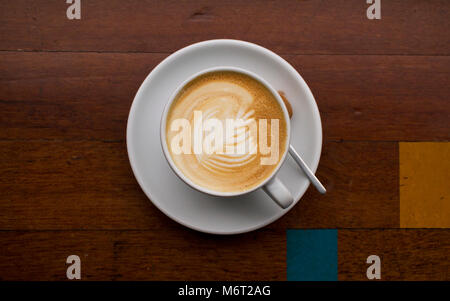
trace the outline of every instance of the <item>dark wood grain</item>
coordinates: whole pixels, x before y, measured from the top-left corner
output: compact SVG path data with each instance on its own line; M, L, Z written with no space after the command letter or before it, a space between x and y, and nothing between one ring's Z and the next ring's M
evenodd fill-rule
M78 141L0 141L1 153L0 168L2 175L0 186L2 197L0 204L0 229L22 230L27 229L156 229L162 230L175 224L150 203L136 182L130 168L124 142ZM270 228L283 229L287 227L327 228L344 227L399 227L399 208L397 183L398 175L398 148L396 142L329 142L324 145L323 153L318 175L323 181L329 193L321 195L310 187L301 202L282 219L269 226Z
M0 6L0 50L120 51L170 52L197 41L219 38L240 39L258 43L280 53L306 54L427 54L448 55L450 51L450 38L444 29L450 27L449 13L450 5L447 0L411 1L396 0L382 1L382 20L367 20L366 11L369 5L364 0L304 1L231 1L227 0L201 1L126 1L122 0L82 1L81 20L68 20L66 16L67 4L63 1L16 0L12 1L1 1Z
M26 53L9 52L0 54L0 104L0 126L4 129L0 133L0 139L84 139L121 140L125 138L126 119L134 96L145 77L166 55L162 54L109 54L87 53ZM405 140L412 141L449 140L448 119L450 115L450 103L447 98L450 93L450 57L404 56L284 56L304 77L316 98L321 114L325 140Z
M3 129L0 137L7 139L92 139L111 140L124 139L125 135L128 112L135 94L146 75L166 56L157 54L96 54L58 53L0 53L0 70L4 70L0 74L0 108L3 113L0 118L0 124Z
M67 20L65 1L0 1L0 280L66 280L66 257L72 254L81 256L83 280L286 280L286 228L339 228L339 280L366 280L367 256L377 253L382 259L382 280L449 280L450 231L443 229L411 230L389 229L399 227L398 141L449 141L450 91L450 0L382 1L382 20L367 20L365 0L305 1L185 1L163 0L146 1L118 0L82 1L82 20ZM324 143L318 176L329 190L324 197L310 187L299 204L281 219L261 230L238 236L220 237L194 232L172 221L151 204L134 179L126 153L125 132L128 113L136 91L148 73L171 52L195 42L218 38L235 38L257 43L279 53L298 70L310 87L317 101L323 123Z
M169 228L164 230L136 231L30 231L22 232L12 231L0 232L0 240L2 244L0 251L0 280L67 280L66 273L67 266L66 259L69 255L78 255L81 260L81 280L286 280L285 260L286 252L286 238L284 230L273 231L265 230L241 235L224 237L202 234L185 228L173 229Z
M366 273L368 266L366 260L369 255L378 255L381 260L381 280L408 280L412 281L425 280L450 280L450 264L449 260L450 248L450 230L446 229L391 229L387 230L338 230L338 280L367 280Z
M0 232L0 239L2 246L0 253L0 280L66 280L66 257L73 254L80 256L81 262L82 280L286 280L286 238L284 230L264 230L231 237L213 236L194 232L185 228L165 230L163 235L157 231L8 231ZM388 229L386 230L338 230L338 280L367 280L366 273L367 267L366 260L369 255L378 255L381 259L381 280L450 280L448 257L450 250L450 232L446 230L430 229L422 230Z
M317 175L327 189L327 194L321 195L311 185L302 199L289 213L273 225L273 227L290 228L394 228L399 227L399 206L398 173L398 147L396 142L326 142L323 147L322 155Z

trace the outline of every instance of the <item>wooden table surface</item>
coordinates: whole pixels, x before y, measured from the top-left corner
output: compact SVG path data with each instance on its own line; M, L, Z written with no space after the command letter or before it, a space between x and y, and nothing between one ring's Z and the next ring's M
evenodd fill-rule
M171 1L105 0L81 1L81 20L67 20L65 1L0 0L0 230L0 280L66 280L66 257L76 253L82 260L82 280L286 280L286 228L339 228L339 280L365 279L365 260L368 250L378 250L386 260L383 279L437 280L450 279L450 232L446 229L400 229L399 162L399 142L447 142L450 136L450 0L382 0L382 20L367 20L365 0L301 1ZM250 41L275 51L295 67L308 83L315 97L322 117L324 140L318 175L329 191L323 196L310 187L300 202L286 215L263 229L242 235L221 237L199 233L175 223L151 204L135 180L128 161L125 140L127 116L136 91L148 73L173 51L195 42L218 38L229 38Z

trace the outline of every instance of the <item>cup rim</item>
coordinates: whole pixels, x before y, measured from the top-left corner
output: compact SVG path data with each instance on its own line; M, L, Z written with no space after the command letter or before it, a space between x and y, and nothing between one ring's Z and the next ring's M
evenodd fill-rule
M178 177L189 186L196 190L212 196L229 197L239 196L250 193L262 187L275 177L285 160L289 149L291 132L289 115L285 104L278 92L266 81L256 74L242 68L229 66L217 66L215 67L207 68L193 74L181 83L169 98L169 100L165 105L160 122L160 141L164 156L169 164L171 168ZM175 164L170 154L166 141L166 126L168 113L176 97L179 93L189 82L202 75L214 72L219 72L222 71L227 71L239 73L249 76L265 86L275 98L281 107L286 121L286 127L287 135L285 148L282 157L279 161L277 166L267 178L257 185L245 191L229 192L216 191L206 188L195 183L186 176Z

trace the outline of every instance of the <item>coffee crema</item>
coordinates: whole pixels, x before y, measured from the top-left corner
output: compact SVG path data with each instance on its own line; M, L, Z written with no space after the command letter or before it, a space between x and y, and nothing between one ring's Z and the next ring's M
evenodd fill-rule
M247 191L257 186L272 174L279 164L286 149L287 130L286 123L282 108L270 91L262 84L248 75L231 71L216 71L201 75L185 85L175 98L169 110L166 123L166 143L172 159L177 168L194 183L202 187L213 191L235 193ZM213 148L212 152L199 152L194 141L195 122L200 114L203 124L201 137L203 145L211 138L215 138L212 131L208 131L203 128L207 120L217 120L221 122L226 130L219 139L224 142L219 145L212 143ZM190 151L181 153L173 148L173 143L179 134L178 128L173 126L177 120L187 120L192 127L192 141L187 144ZM234 120L232 131L229 131L228 120ZM267 131L263 133L265 123ZM234 152L226 150L239 150Z

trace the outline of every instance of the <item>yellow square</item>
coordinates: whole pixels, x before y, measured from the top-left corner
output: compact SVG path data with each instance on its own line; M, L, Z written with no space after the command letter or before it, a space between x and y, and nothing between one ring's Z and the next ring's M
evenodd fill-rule
M399 182L400 186L400 226L403 228L450 228L450 143L446 142L400 142L399 145L400 178Z

